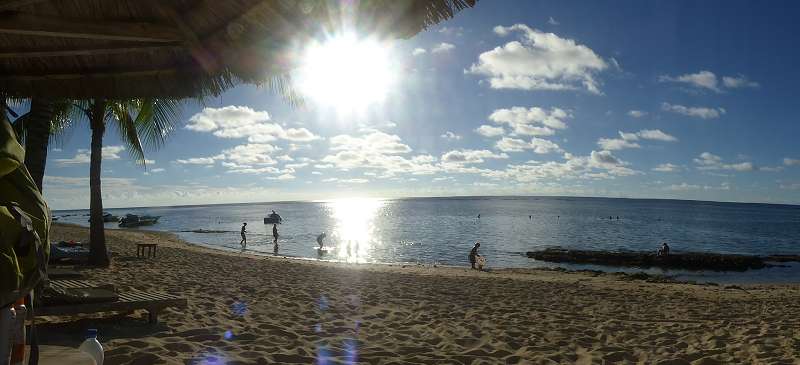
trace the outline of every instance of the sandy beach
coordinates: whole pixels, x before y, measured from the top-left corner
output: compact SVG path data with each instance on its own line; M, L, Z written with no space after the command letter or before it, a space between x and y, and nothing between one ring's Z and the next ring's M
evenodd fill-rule
M458 364L730 364L800 364L800 285L723 286L644 282L613 274L578 273L538 270L501 270L478 272L463 268L399 265L350 265L271 257L257 257L191 246L170 234L128 230L106 230L113 261L111 268L82 270L92 281L115 284L121 291L130 288L179 294L188 299L188 309L163 311L158 325L148 325L144 313L79 317L44 317L39 327L42 343L78 347L85 328L98 328L106 353L106 364L257 364L280 363ZM88 240L87 228L56 224L52 231L52 240ZM136 259L135 242L158 242L158 258Z

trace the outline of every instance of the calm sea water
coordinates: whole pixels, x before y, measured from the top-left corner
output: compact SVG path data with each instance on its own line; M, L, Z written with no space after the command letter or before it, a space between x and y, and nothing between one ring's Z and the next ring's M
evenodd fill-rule
M144 229L174 232L187 241L220 249L241 250L239 230L243 221L248 223L248 252L274 255L276 248L272 242L272 225L263 224L263 217L271 210L277 211L285 220L278 228L280 236L277 249L279 255L348 262L411 263L467 265L467 254L476 240L482 242L480 253L487 258L490 266L523 268L554 266L527 258L524 252L554 246L601 250L656 250L661 241L667 241L674 251L701 251L749 254L800 254L800 206L664 200L556 197L478 197L472 198L428 198L392 200L354 199L324 202L302 202L112 209L106 211L119 215L127 213L161 215L159 224ZM666 272L687 279L723 282L800 282L800 265L792 264L785 268L775 268L740 274ZM59 221L88 225L86 211L56 211ZM322 232L327 232L326 249L320 252L314 239ZM225 232L217 233L194 233L189 231L202 229ZM568 266L572 268L609 269L597 267Z

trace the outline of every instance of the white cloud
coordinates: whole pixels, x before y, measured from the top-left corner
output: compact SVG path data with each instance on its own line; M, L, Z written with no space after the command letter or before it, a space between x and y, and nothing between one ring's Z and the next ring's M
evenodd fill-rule
M331 149L337 151L357 151L365 153L400 154L413 151L408 145L402 143L400 137L396 135L392 135L379 131L375 131L362 137L353 137L349 135L338 135L330 138Z
M303 163L299 163L287 164L286 163L285 168L292 169L296 169L303 168L309 165L309 163L307 162L301 162Z
M494 111L489 115L489 119L494 122L500 124L506 124L511 128L513 133L517 135L546 136L555 134L554 129L565 129L567 126L564 120L572 117L569 113L562 109L558 108L551 108L549 111L545 109L537 107L528 108L516 106L509 109L498 109ZM538 126L534 124L540 124L544 126Z
M675 184L665 187L665 190L687 192L685 191L704 190L730 190L731 186L729 182L724 182L717 186L689 184L684 182L680 184Z
M348 179L332 178L327 178L322 180L322 182L335 182L345 184L361 184L368 183L370 180L362 178L352 178Z
M138 206L179 205L205 203L211 204L218 203L231 203L261 201L266 201L271 197L280 196L290 200L299 200L304 199L305 195L294 190L278 189L257 183L240 186L224 184L218 187L208 186L198 183L191 183L184 185L157 185L141 183L136 179L105 177L102 179L103 191L103 205L108 208ZM48 198L48 204L55 209L86 209L89 203L88 191L89 181L88 177L74 178L75 177L46 176L45 181L45 194Z
M485 137L494 137L499 136L504 134L504 129L501 127L496 127L488 125L482 125L476 129L475 128L475 132Z
M755 88L760 86L759 83L748 80L745 76L739 75L738 77L724 76L722 79L724 86L728 88Z
M85 149L78 149L75 156L71 158L67 159L55 159L55 162L61 165L85 164L90 162L90 151ZM125 147L121 146L106 146L102 147L101 154L102 160L116 160L120 159L119 153L125 150Z
M443 53L452 51L455 47L454 45L450 43L442 42L432 48L431 53Z
M694 159L695 163L706 166L715 165L716 165L722 162L722 158L716 155L712 154L708 152L703 152L699 157L699 158Z
M619 150L629 148L639 148L642 146L635 142L641 139L648 140L655 140L669 142L674 142L678 140L675 137L665 133L660 130L657 129L653 130L644 130L634 133L627 133L620 131L618 132L621 138L600 138L597 143L603 150Z
M697 88L706 89L718 92L721 90L718 87L718 81L716 75L712 72L705 70L692 74L687 74L674 77L666 75L659 76L659 82L673 82L686 84Z
M452 27L444 26L438 30L438 32L447 35L452 35L459 36L459 37L463 35L464 28L459 26L460 27Z
M627 112L628 115L634 118L640 118L646 116L648 113L644 111L636 110L631 110Z
M680 166L669 163L664 163L666 164L660 164L656 167L652 169L653 171L662 172L673 172L678 171L682 168Z
M783 164L787 166L800 166L800 159L798 159L788 158L788 157L783 159Z
M225 157L221 155L211 157L199 157L184 159L178 159L174 161L179 164L202 165L210 165L214 164L218 160Z
M564 162L550 161L546 162L534 161L529 161L525 164L515 165L508 165L505 170L484 172L483 176L502 181L514 181L522 183L543 180L584 179L610 179L621 176L628 176L640 173L627 167L628 163L620 160L607 151L592 151L589 156L575 156L568 153L564 153Z
M697 165L697 170L728 170L744 172L745 171L752 171L756 170L755 166L750 162L745 162L730 164L723 163L722 158L708 152L703 152L698 158L692 159Z
M283 174L276 176L271 176L266 178L269 180L279 180L283 181L287 180L291 180L295 179L295 176L293 174L285 173L287 174Z
M498 26L494 28L495 33L503 37L513 32L520 32L522 36L519 41L513 41L479 55L478 62L472 65L466 72L486 76L492 88L497 89L548 90L569 90L584 89L591 93L600 94L599 83L595 78L596 74L608 68L608 64L591 49L583 45L577 44L574 40L562 38L552 33L546 33L529 27L523 24L517 24L509 27Z
M45 175L42 183L49 188L56 186L67 187L79 187L89 189L89 177L73 177L55 176ZM136 183L136 179L132 178L124 178L104 177L101 182L103 188L117 188L121 187L124 188L134 186Z
M507 159L508 155L504 153L497 154L488 150L475 150L463 149L461 150L455 150L447 152L441 156L441 160L443 163L450 164L456 164L458 165L483 163L487 159Z
M260 174L267 173L274 174L283 173L285 172L272 166L278 163L271 155L281 149L270 144L260 143L249 143L251 144L238 145L231 148L225 149L219 154L215 156L180 159L174 161L179 164L196 165L212 165L219 161L222 167L226 168L228 173L237 173Z
M664 102L662 105L662 110L675 113L682 114L688 116L695 117L703 119L714 119L726 113L726 110L723 108L693 107L688 107L681 105L675 105Z
M686 74L678 76L674 76L663 75L659 77L659 82L672 82L685 84L695 88L709 90L717 92L722 92L721 86L729 89L744 88L752 88L759 87L759 83L751 81L743 75L735 76L723 76L721 79L721 85L717 75L707 70L703 70L693 74Z
M433 164L436 160L432 155L419 155L408 158L403 156L413 151L408 145L404 144L399 136L378 131L374 131L368 134L356 137L348 135L340 135L330 138L331 145L330 150L335 154L330 154L319 160L330 167L334 167L345 170L361 168L381 170L386 178L398 173L425 174L434 174L439 168ZM319 169L326 165L314 165Z
M701 186L693 184L687 184L686 182L682 182L684 183L670 185L665 188L666 190L677 191L685 191L698 190L702 188Z
M125 150L125 147L121 146L104 146L106 147L102 147L102 151L101 155L104 160L113 160L120 159L119 153Z
M459 140L463 137L450 131L448 131L441 135L440 136L440 137L446 140L450 140L454 141L455 140Z
M653 130L642 130L636 133L637 136L643 139L670 142L675 142L679 140L673 136L665 133L658 129Z
M529 143L521 139L506 137L504 137L496 143L496 147L500 150L506 152L520 152L528 149L538 154L544 154L556 152L560 152L561 148L555 143L541 138L533 137Z
M249 107L231 105L220 108L204 108L201 112L194 115L190 118L186 126L187 129L199 132L210 132L214 135L221 138L247 138L248 142L255 143L271 142L280 139L296 142L309 142L320 138L305 128L290 128L286 129L281 125L268 122L272 119L267 111L256 111Z
M604 150L619 150L627 148L639 148L641 147L638 143L632 142L623 138L618 139L616 138L601 138L596 142L600 148Z
M153 168L155 169L150 169L149 172L154 173L158 173L163 172L166 170L163 168Z
M280 135L281 138L291 141L300 142L307 142L319 139L319 137L315 135L306 128L289 128L285 130L284 135Z
M427 52L424 48L416 48L411 52L413 56L416 56L424 54Z
M246 144L244 145L240 145L221 151L225 158L226 162L248 167L258 165L273 165L277 163L270 155L280 149L270 144Z
M559 22L551 16L550 16L547 22L547 23L551 25L556 26L560 25L560 22Z

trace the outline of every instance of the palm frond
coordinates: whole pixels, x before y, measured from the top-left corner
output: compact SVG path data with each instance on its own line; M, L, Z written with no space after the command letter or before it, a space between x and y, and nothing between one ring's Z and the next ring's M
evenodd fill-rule
M145 144L148 149L157 149L163 146L166 142L170 134L175 130L180 119L181 109L181 102L173 99L148 98L140 100L138 113L135 121L137 129Z
M50 139L49 143L57 145L63 145L65 141L69 139L72 130L70 127L86 117L81 110L76 106L73 100L67 99L59 99L54 104L54 112L50 127Z
M304 105L305 103L304 97L295 89L295 85L289 73L284 73L280 74L277 74L269 78L265 82L256 84L259 87L264 87L273 92L279 95L288 103L293 107L298 107Z
M3 97L6 101L8 107L12 106L25 109L29 109L30 107L30 99L28 98L10 97ZM14 116L17 117L19 116Z
M30 114L28 112L17 118L12 122L11 122L13 130L15 131L17 139L19 143L24 144L27 134L27 130L25 127L25 123Z
M137 128L136 121L131 115L131 111L136 108L137 101L109 101L106 114L108 120L113 121L121 140L123 141L130 156L134 158L135 162L144 165L145 163L144 150L140 141Z

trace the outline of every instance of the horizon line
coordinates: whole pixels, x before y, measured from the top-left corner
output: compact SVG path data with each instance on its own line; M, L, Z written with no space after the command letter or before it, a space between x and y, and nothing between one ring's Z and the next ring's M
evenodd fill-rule
M560 195L453 195L451 196L418 196L396 197L348 197L328 199L291 200L273 201L247 202L213 203L170 205L140 206L116 207L109 207L103 209L136 209L159 208L175 208L230 205L284 204L291 203L315 203L346 199L402 200L425 199L455 199L460 198L464 199L493 198L570 198L593 199L615 199L638 200L665 201L697 202L701 203L734 204L767 205L800 207L800 203L782 203L760 202L726 201L668 198L648 198L626 197L596 196ZM91 208L78 208L76 209L53 209L52 212L61 211L67 211L88 210Z

